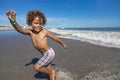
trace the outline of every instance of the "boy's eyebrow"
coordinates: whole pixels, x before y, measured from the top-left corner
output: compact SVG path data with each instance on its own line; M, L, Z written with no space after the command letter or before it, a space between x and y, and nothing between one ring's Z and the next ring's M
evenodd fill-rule
M37 20L39 21L35 21L35 23L38 23L43 24L43 21Z

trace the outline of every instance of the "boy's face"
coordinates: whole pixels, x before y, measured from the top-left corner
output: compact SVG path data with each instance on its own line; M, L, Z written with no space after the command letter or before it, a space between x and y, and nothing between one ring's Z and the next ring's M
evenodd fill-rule
M34 32L38 33L42 30L43 20L42 18L36 17L35 17L32 22L32 27Z

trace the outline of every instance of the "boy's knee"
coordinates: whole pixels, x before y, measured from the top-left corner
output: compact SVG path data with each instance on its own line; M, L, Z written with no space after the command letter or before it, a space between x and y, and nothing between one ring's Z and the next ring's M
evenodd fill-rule
M35 69L33 70L40 71L40 67L41 68L38 64L35 64L33 68Z

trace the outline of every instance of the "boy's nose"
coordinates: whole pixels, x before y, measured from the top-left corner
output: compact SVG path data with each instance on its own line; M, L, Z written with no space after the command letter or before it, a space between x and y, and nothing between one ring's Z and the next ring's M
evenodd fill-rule
M39 25L38 23L37 27L41 27L40 23Z

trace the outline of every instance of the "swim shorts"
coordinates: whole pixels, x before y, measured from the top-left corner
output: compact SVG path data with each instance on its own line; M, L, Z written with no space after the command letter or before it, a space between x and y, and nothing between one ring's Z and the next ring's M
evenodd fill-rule
M53 49L51 48L42 55L37 63L38 64L43 67L44 66L48 66L51 62L53 59L55 55L55 53Z

